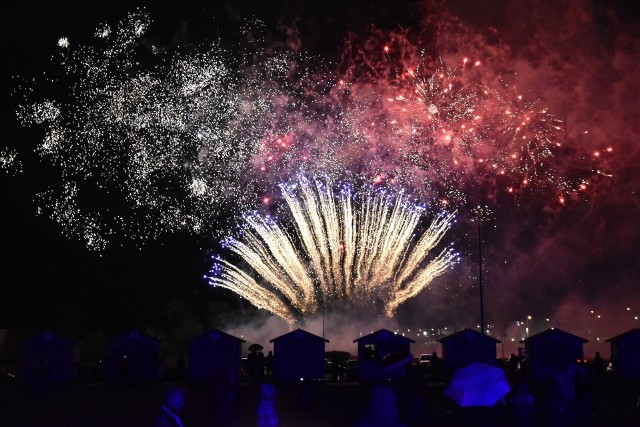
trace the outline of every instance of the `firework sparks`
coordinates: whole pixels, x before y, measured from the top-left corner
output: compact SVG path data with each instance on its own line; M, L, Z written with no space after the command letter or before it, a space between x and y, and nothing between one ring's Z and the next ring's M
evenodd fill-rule
M371 69L359 80L353 77L349 85L341 83L347 86L353 99L346 115L350 127L358 136L356 140L373 141L375 157L367 153L358 159L361 173L376 177L374 183L388 175L424 198L457 203L466 202L468 192L486 193L486 197L494 199L498 191L518 196L522 189L534 189L565 197L584 190L584 178L576 175L576 170L593 175L595 171L592 164L576 158L569 164L563 151L566 141L563 132L563 123L537 102L527 100L514 89L484 70L481 62L465 58L451 65L441 59L435 62L419 53L406 55L408 41L404 39L403 54L398 60L391 59L389 46L385 45L386 61L382 64L368 57L364 50L354 62L368 64ZM378 93L377 106L365 108L372 93ZM363 86L368 89L363 96Z
M95 31L95 45L85 46L60 38L59 59L70 102L42 97L21 107L17 114L24 124L44 126L45 136L35 152L60 170L61 183L38 194L44 212L60 223L66 234L83 239L89 248L102 250L111 239L126 238L140 243L183 229L196 235L221 236L246 212L262 205L278 205L282 200L269 196L276 185L299 173L360 180L376 186L403 186L429 206L460 206L467 203L470 192L485 194L480 198L495 201L497 192L518 197L529 189L549 193L562 204L592 188L587 176L610 176L593 162L603 162L611 150L581 157L564 137L562 123L536 102L530 102L483 65L483 61L460 54L437 60L430 59L406 33L379 35L392 41L366 43L343 72L328 72L326 63L251 44L236 55L214 43L184 54L151 47L152 59L141 58L140 47L152 20L138 11L113 27L104 24ZM221 225L221 217L231 220Z
M0 149L0 169L4 171L7 175L16 175L22 172L22 164L20 160L16 151L8 149Z
M291 124L309 121L296 112L296 105L283 105L284 100L293 104L295 100L277 80L296 66L286 54L232 69L227 52L217 45L208 46L201 51L167 58L156 48L154 66L142 66L137 48L151 22L148 16L138 11L113 28L103 25L95 33L96 45L72 47L66 38L59 40L62 75L60 85L69 85L67 93L74 101L42 100L21 106L17 116L24 124L45 126L46 133L36 152L61 170L62 183L39 193L38 199L50 216L60 224L67 235L81 238L90 249L102 250L111 238L129 238L142 243L166 233L185 230L196 235L216 235L221 212L238 214L254 205L256 195L265 188L264 179L252 173L254 163L273 134L286 134ZM113 204L96 207L91 197L97 191ZM278 146L284 152L291 140ZM272 176L278 171L269 169Z
M257 307L265 309L292 323L301 315L307 315L335 300L361 301L367 303L376 300L383 301L386 316L392 316L399 305L418 294L455 262L457 255L451 248L444 249L435 257L432 253L450 227L455 216L451 213L439 213L424 232L417 231L426 208L408 202L406 195L383 192L365 193L358 199L349 186L344 186L338 191L334 191L331 185L321 181L300 178L295 184L280 185L295 231L296 239L277 221L269 216L247 215L241 238L228 238L224 244L243 261L260 279L229 261L217 258L208 279L210 284L228 289L245 298Z

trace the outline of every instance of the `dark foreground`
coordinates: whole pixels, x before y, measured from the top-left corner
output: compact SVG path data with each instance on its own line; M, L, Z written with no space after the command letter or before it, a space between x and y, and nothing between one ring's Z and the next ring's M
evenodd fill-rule
M164 392L171 384L114 387L101 385L68 385L37 393L18 384L0 385L0 426L31 426L35 427L96 426L148 426L163 397ZM372 386L358 383L301 383L277 385L276 407L281 426L353 426L367 413ZM233 389L207 386L187 386L187 403L182 417L185 427L216 426L255 426L259 392L257 384L243 383ZM489 415L461 409L443 394L444 384L395 385L398 395L401 420L409 426L510 426L503 411ZM593 391L594 413L591 426L640 426L640 416L636 414L636 403L640 394L640 384L605 383L597 385Z

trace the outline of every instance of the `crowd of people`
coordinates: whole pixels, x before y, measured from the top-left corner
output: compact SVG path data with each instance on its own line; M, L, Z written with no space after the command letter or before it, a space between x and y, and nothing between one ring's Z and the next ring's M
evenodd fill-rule
M487 407L475 406L459 408L464 425L501 427L505 426L526 427L541 426L558 427L589 426L593 424L594 408L593 392L595 383L605 372L605 363L598 352L589 365L570 362L544 380L535 382L526 381L522 374L525 367L514 354L503 367L511 385L511 391L495 405ZM404 377L392 382L382 382L371 389L369 410L355 425L356 427L377 426L403 426L424 425L424 417L427 410L422 400L427 381L419 365L408 365ZM252 351L247 360L250 378L259 390L259 401L254 409L257 427L274 427L280 425L276 403L276 388L271 382L274 355L270 351L266 357L260 350ZM167 392L164 401L158 410L152 425L156 427L182 427L181 412L185 405L185 390L178 387L171 387ZM228 379L223 376L214 381L222 392L214 397L219 404L217 414L227 413L232 409L233 391ZM430 357L430 381L449 381L443 375L441 362L436 353ZM305 405L305 396L299 398L299 405Z

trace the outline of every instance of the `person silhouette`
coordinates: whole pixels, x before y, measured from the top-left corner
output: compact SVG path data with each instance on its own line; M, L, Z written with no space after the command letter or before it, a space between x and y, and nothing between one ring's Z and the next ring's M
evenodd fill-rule
M604 360L601 356L599 351L597 351L594 358L593 362L593 366L595 374L597 379L601 379L602 375L604 374L605 368Z
M398 420L398 407L396 394L392 387L386 384L379 384L373 388L370 403L370 408L368 413L357 425L357 427L407 427Z
M257 427L277 427L279 423L275 407L275 402L276 390L273 384L265 383L260 388L261 398L258 406L257 415Z
M436 351L433 351L430 361L429 366L431 373L431 377L433 382L439 382L441 378L441 360L438 356Z
M130 378L131 364L131 358L124 354L118 358L118 379L121 384L127 384Z
M572 362L568 362L564 367L564 369L551 377L547 385L546 396L543 403L543 425L551 427L563 427L575 425L576 417L575 384L576 365Z
M534 424L534 417L535 411L534 398L527 385L525 382L520 382L514 387L514 391L509 401L509 417L511 422L514 427L532 427Z
M184 425L180 419L179 414L185 406L185 391L178 387L172 387L166 392L164 401L156 415L152 424L153 427L183 427Z
M515 382L517 379L519 363L519 361L517 357L514 353L512 353L509 358L507 364L507 375L510 382Z
M256 372L257 378L258 380L262 380L264 379L265 371L265 357L261 350L257 352L256 367Z
M274 357L272 351L269 351L267 356L265 358L266 374L269 378L270 377L272 376L273 364L273 359Z
M247 363L248 373L252 382L257 382L258 380L257 372L258 368L258 362L259 364L257 351L250 351L250 352L247 358Z
M181 356L176 360L176 370L178 378L184 378L186 374L187 363L183 355L179 355Z

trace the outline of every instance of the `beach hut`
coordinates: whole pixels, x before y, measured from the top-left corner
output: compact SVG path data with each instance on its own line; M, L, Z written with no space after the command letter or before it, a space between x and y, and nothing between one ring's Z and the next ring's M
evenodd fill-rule
M610 344L611 350L611 355L610 359L615 373L621 378L627 380L640 380L640 329L635 328L607 340Z
M107 354L105 360L105 380L110 383L124 383L122 384L153 382L159 380L161 373L160 340L147 334L136 331L130 331L117 336L108 341L107 348Z
M401 376L404 370L399 369L385 369L383 362L384 358L392 354L399 354L403 353L410 354L410 345L416 341L385 329L381 329L352 341L358 345L358 367L360 380L376 380Z
M219 330L215 329L192 338L189 342L188 352L187 373L188 380L199 382L211 381L218 375L232 376L239 379L242 347L244 340Z
M22 346L22 376L25 383L30 384L52 384L71 381L74 376L76 352L75 351L75 342L68 338L52 332L45 332L27 339Z
M273 345L273 378L276 380L286 381L293 380L319 380L324 379L325 371L325 344L330 341L301 329L298 329L270 340Z
M521 341L525 346L525 351L529 373L533 380L540 381L548 379L562 372L567 370L569 366L583 359L583 346L588 340L558 329L552 328L529 337Z
M475 362L491 364L495 364L496 360L496 345L502 341L492 337L471 329L467 328L449 335L438 340L441 345L444 366L447 373L451 373L455 370Z

